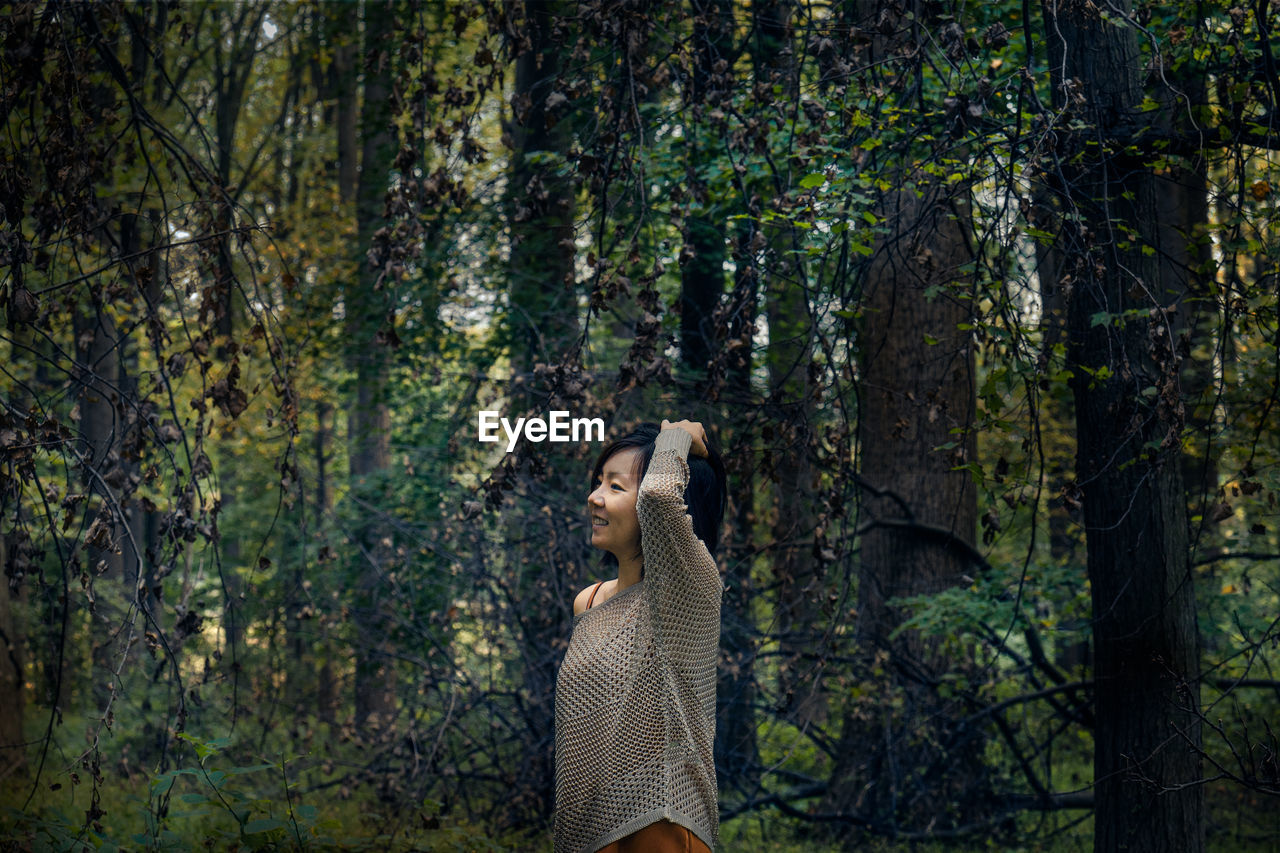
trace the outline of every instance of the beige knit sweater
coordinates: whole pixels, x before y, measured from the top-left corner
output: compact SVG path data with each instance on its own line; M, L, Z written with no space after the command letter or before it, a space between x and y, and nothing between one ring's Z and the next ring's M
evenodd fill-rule
M687 456L692 438L682 429L661 431L636 500L644 568L643 580L576 616L570 643L558 675L555 706L556 772L555 853L589 853L663 818L687 827L714 850L718 837L717 789L713 759L716 666L719 643L722 585L715 561L695 534L682 497L688 480Z

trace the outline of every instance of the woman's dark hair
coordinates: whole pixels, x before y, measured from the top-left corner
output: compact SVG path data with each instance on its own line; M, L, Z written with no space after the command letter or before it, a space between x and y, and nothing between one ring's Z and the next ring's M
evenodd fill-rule
M716 553L721 525L727 500L727 485L724 462L708 433L705 443L708 454L706 459L689 453L687 460L689 468L689 480L684 493L684 500L692 520L694 532L712 555ZM615 453L633 448L640 450L639 467L636 476L637 483L642 481L651 460L656 440L661 430L658 424L646 421L626 435L613 441L602 450L594 466L591 482L593 486L600 477L606 461ZM616 563L616 558L606 551L603 564L610 566Z

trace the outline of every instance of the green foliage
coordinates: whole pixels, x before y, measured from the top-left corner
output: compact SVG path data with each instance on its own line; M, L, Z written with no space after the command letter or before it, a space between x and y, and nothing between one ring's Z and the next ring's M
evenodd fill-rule
M195 842L214 850L415 850L436 853L496 853L523 848L518 842L497 838L482 829L443 816L443 803L428 798L399 818L369 813L359 798L336 801L324 788L308 791L300 780L302 759L282 759L250 765L232 765L230 738L202 739L181 732L177 736L196 760L190 765L152 776L125 778L105 790L93 828L85 827L82 814L55 792L43 786L31 807L21 812L11 808L4 813L4 838L26 841L33 848L53 850L154 850L190 850ZM8 780L3 796L11 804L24 795L17 780Z
M16 4L5 30L4 72L16 92L3 159L4 246L0 518L24 690L28 765L47 758L30 807L5 812L5 834L30 847L56 849L307 849L528 850L548 847L554 674L571 626L566 603L598 568L582 540L581 486L595 446L525 448L509 457L473 441L475 411L530 400L607 416L611 429L696 408L729 437L750 494L734 494L723 562L730 587L750 592L739 618L750 660L760 782L723 800L746 811L724 824L725 849L834 850L801 815L831 806L796 780L832 778L845 721L884 717L911 731L909 697L884 689L893 671L858 647L859 545L868 505L858 483L866 266L895 230L888 194L935 185L964 189L974 258L925 295L969 311L955 329L974 349L973 406L936 448L979 495L978 564L948 589L902 598L894 640L921 638L952 665L934 692L974 716L1000 704L1014 734L986 741L983 756L1001 793L1031 794L1019 749L1040 750L1034 772L1052 792L1092 785L1091 734L1042 698L1044 659L1071 680L1087 681L1091 614L1072 395L1133 377L1070 352L1064 305L1110 251L1166 258L1176 227L1155 247L1128 229L1113 244L1073 231L1084 219L1060 175L1103 151L1125 170L1178 178L1202 161L1212 203L1201 233L1180 235L1205 256L1185 262L1194 291L1171 313L1184 427L1170 441L1208 474L1189 494L1206 709L1232 717L1206 739L1206 756L1226 764L1275 710L1266 688L1227 686L1274 672L1280 548L1275 190L1272 92L1255 79L1267 56L1262 22L1245 7L1138 4L1133 21L1103 9L1108 28L1139 27L1144 90L1129 139L1103 139L1053 75L1055 48L1017 2L939 7L865 27L834 17L855 4L799 3L790 34L795 81L776 50L755 54L769 4L734 2L724 62L698 103L691 85L700 42L687 4L657 2L641 14L592 3L553 4L557 76L536 105L510 88L530 22L510 4L396 4L397 38L365 50L354 5L190 3L168 7ZM360 158L340 133L384 57L397 75L387 96L397 153L377 227L365 246L340 168ZM680 358L690 234L723 240L712 369ZM777 631L784 556L798 549L814 567L810 658L788 663ZM1078 812L1010 815L1024 850L1084 850L1093 822ZM563 184L573 239L543 241L553 214L535 206L518 222L511 201L538 200L547 184L512 185L516 160ZM360 392L375 390L387 408L384 464L356 478ZM382 729L355 719L359 665L384 664L390 722ZM1247 825L1267 808L1256 792L1224 780L1209 790L1215 823ZM830 705L813 721L789 716L788 666L822 680ZM1170 305L1139 302L1094 310L1092 330L1138 328ZM775 542L783 490L796 487L822 524ZM523 112L553 102L539 128L564 134L555 150L523 150L512 136ZM112 450L92 456L90 406L107 399L115 412ZM952 358L942 329L913 334L922 359ZM777 473L799 454L814 463L806 483L780 487ZM356 296L379 298L388 315L356 329ZM139 539L136 577L108 559ZM375 352L387 367L376 390L359 360ZM576 321L568 346L550 339L551 320ZM1134 399L1158 403L1161 385L1143 379ZM569 281L544 281L552 260L569 265ZM782 294L791 310L769 322L770 300ZM509 332L517 318L536 333L524 343ZM872 837L866 849L903 849L906 844ZM126 247L128 216L147 224ZM112 385L85 386L87 364ZM929 265L908 239L902 257ZM543 371L516 376L526 355ZM802 437L786 422L804 408Z

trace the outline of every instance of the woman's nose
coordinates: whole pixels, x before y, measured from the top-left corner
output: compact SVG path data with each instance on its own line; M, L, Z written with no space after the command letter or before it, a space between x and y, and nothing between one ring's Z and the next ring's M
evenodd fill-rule
M599 493L599 490L591 492L588 498L588 503L592 505L603 506L603 500Z

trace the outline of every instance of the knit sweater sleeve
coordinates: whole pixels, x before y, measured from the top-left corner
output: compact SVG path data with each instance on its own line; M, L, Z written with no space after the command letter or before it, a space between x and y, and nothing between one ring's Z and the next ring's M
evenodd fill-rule
M695 533L683 496L689 479L688 454L692 439L684 429L662 430L657 438L651 460L638 492L637 507L645 574L644 587L656 625L657 635L669 660L697 683L704 680L709 666L712 677L719 643L720 604L723 587L715 560Z

